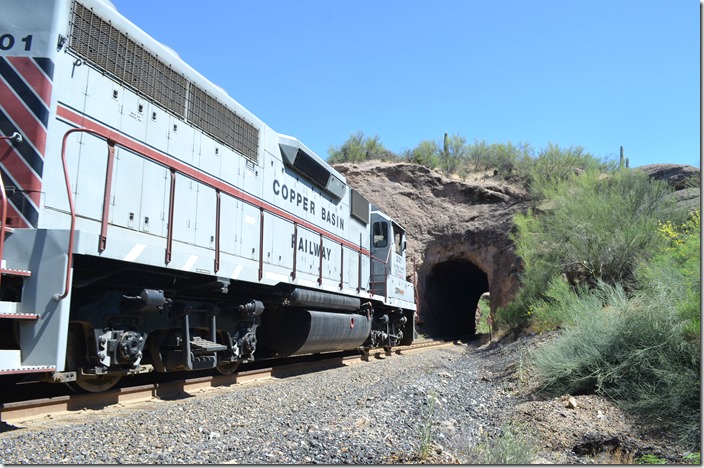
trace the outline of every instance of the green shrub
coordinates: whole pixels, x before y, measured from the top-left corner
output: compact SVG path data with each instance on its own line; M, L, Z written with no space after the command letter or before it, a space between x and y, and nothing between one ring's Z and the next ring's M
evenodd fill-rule
M436 403L438 398L436 394L432 393L428 395L428 411L423 421L420 437L420 443L418 455L421 460L426 460L430 456L432 447L433 437L433 433L432 429L433 423L433 415Z
M667 460L652 454L645 454L635 460L637 464L667 464Z
M492 438L485 435L482 442L478 444L473 448L472 453L477 459L474 463L490 465L511 464L530 464L538 453L538 445L535 439L530 435L530 431L523 427L514 428L509 426L503 426L499 436Z
M605 177L592 171L543 188L547 198L539 215L532 212L514 217L516 230L511 236L524 265L522 280L525 291L525 303L529 304L544 298L545 287L554 276L563 274L573 287L583 284L593 288L600 280L609 284L622 284L627 288L631 288L637 266L661 247L662 240L658 233L658 222L673 217L674 205L667 200L668 188L661 183L649 180L642 172L623 170Z
M358 131L350 136L347 141L339 147L330 146L328 150L328 163L333 164L349 162L361 162L370 160L395 161L399 159L397 155L385 147L377 134L372 137L365 137L363 131Z
M481 312L481 316L477 325L476 330L476 334L487 334L491 332L488 320L491 311L489 303L486 299L482 297L478 302L478 306Z
M598 393L608 396L624 409L637 415L649 426L667 431L689 445L698 443L700 431L700 347L686 340L684 334L685 322L677 308L677 298L664 294L658 295L642 292L635 298L627 298L622 288L601 284L597 289L577 295L574 304L585 302L575 309L572 322L566 325L561 337L540 349L535 355L535 366L545 390L552 395Z
M507 330L520 330L526 327L529 323L530 316L528 307L521 299L521 293L519 292L518 296L510 303L498 309L495 315L495 325L498 329Z

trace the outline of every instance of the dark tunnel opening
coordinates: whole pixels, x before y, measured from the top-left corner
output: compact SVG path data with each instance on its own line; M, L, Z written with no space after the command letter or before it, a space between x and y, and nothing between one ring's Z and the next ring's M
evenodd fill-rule
M431 271L428 277L424 294L424 308L422 312L423 328L427 333L435 337L451 338L468 336L475 334L475 311L480 298L483 293L489 291L488 276L479 268L471 262L464 260L457 260L437 264Z

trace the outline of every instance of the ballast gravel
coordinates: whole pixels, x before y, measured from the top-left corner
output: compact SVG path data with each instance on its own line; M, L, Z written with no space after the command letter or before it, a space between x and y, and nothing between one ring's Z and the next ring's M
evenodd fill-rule
M4 464L75 464L94 463L117 464L199 464L203 463L280 464L298 463L327 464L367 464L428 462L433 463L473 463L471 448L487 435L500 432L502 408L515 405L514 397L502 387L501 380L488 379L485 358L494 351L480 349L477 341L403 355L394 355L313 373L220 388L168 400L159 400L98 410L84 410L78 414L13 426L5 424L0 435L0 461Z

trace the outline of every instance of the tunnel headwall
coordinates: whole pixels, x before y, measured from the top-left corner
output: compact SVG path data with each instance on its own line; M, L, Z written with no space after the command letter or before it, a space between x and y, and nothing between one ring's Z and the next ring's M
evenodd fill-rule
M512 218L517 213L527 211L530 204L528 196L523 187L494 178L489 175L477 175L474 180L464 181L446 177L423 166L405 163L397 164L374 161L357 164L339 164L334 167L346 177L347 181L366 198L404 226L408 233L407 256L409 279L415 280L419 298L417 319L424 331L431 335L458 335L462 332L474 331L474 309L482 293L490 292L490 309L494 312L513 298L520 287L519 276L520 263L508 234L513 226Z

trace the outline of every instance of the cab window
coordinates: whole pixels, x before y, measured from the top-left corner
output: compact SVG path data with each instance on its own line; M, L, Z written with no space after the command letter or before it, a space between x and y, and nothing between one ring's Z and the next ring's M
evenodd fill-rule
M403 253L402 240L402 233L395 230L394 234L394 238L395 250L396 254L400 255Z
M373 243L374 247L379 248L388 246L388 226L386 222L381 221L373 223Z

